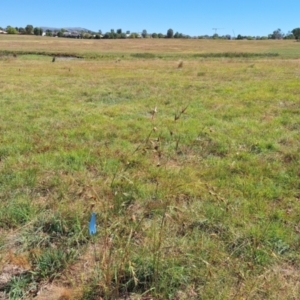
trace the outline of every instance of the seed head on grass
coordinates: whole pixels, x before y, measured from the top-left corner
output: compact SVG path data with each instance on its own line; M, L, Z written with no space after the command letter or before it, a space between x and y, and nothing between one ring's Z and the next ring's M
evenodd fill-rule
M152 120L157 112L157 106L155 106L155 108L149 111L149 112L152 117Z
M184 114L187 109L189 105L188 103L188 105L181 109L181 110L179 113L175 113L174 121L175 120L176 122L179 118L180 120L181 115Z

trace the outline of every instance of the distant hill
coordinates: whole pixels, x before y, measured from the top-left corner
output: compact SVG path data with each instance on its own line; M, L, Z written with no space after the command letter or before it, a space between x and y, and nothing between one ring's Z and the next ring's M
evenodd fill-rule
M55 31L60 31L62 28L69 31L75 31L82 32L80 31L87 32L92 32L94 31L85 28L79 27L59 27L61 28L55 27L51 27L41 26L42 30L45 32L46 30Z

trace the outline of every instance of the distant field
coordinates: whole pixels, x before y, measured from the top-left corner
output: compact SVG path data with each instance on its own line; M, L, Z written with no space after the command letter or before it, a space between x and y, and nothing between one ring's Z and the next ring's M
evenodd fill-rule
M83 300L110 299L298 299L300 292L300 225L300 101L300 78L299 43L292 41L224 41L188 40L77 40L41 37L0 36L0 299L79 299ZM92 211L97 214L97 234L90 237L88 227ZM82 58L56 57L55 63L50 56L61 53L67 55L77 55Z
M151 53L164 55L165 54L182 55L184 56L197 53L247 52L277 53L284 57L293 57L298 58L300 55L300 44L292 40L270 40L252 41L244 40L240 41L236 40L204 40L182 39L173 39L169 40L163 39L147 39L103 40L70 39L46 37L19 36L9 35L0 35L0 50L19 51L36 51L52 53L74 53L84 55L92 54L97 55L110 53L111 54L121 54L126 55L132 53Z

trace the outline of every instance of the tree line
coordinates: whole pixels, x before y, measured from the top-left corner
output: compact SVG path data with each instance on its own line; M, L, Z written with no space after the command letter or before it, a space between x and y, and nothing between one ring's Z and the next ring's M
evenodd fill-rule
M239 34L237 36L225 35L219 35L216 33L212 35L208 35L192 36L177 32L174 33L173 29L169 28L165 34L161 33L148 33L145 28L141 33L127 31L123 32L121 28L116 30L112 29L108 32L102 33L101 29L97 32L89 31L82 31L72 35L64 34L69 31L63 28L56 31L49 30L49 29L44 32L42 28L31 25L27 25L26 27L18 27L8 26L5 28L0 27L0 30L5 30L9 34L20 34L42 36L42 35L51 36L66 37L104 39L115 39L138 38L183 38L190 39L188 38L209 39L234 39L241 40L245 39L249 40L278 39L293 39L300 40L300 28L295 28L287 33L283 33L281 29L277 29L273 31L273 32L266 36L247 36Z
M98 32L88 31L84 31L78 32L78 35L74 34L74 37L85 38L94 38L98 39L102 38L107 39L115 39L138 38L170 38L191 38L190 36L178 32L174 33L173 29L169 29L166 34L160 33L154 33L148 34L147 30L144 29L141 33L127 31L123 33L122 29L116 29L118 30L111 29L111 31L104 33L100 30ZM0 27L0 30L5 30L9 34L20 34L33 35L33 34L38 36L43 34L47 36L54 36L63 37L65 32L69 31L63 28L62 29L53 31L48 29L44 32L42 28L38 27L34 27L31 25L27 25L25 28L19 27L8 26L5 28Z

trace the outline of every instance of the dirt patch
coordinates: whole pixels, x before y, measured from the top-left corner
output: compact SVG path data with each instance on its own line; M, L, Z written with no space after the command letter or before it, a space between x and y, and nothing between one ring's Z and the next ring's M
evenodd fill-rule
M71 290L64 287L62 287L54 285L46 285L40 290L36 298L34 299L41 300L68 300L75 299L73 294L72 294Z
M55 59L58 61L65 61L74 60L78 60L82 59L82 58L71 56L59 56Z
M283 264L277 265L272 268L268 269L261 275L253 279L250 278L241 283L237 289L236 285L232 293L232 298L235 299L290 299L299 300L300 290L300 273L299 269L295 266L284 263Z
M6 296L4 292L0 292L0 300L8 300L9 298L7 295Z
M294 266L286 264L276 266L272 269L270 273L265 274L265 278L268 285L272 283L276 283L276 285L278 292L279 299L299 299L300 291L300 273L299 269Z

